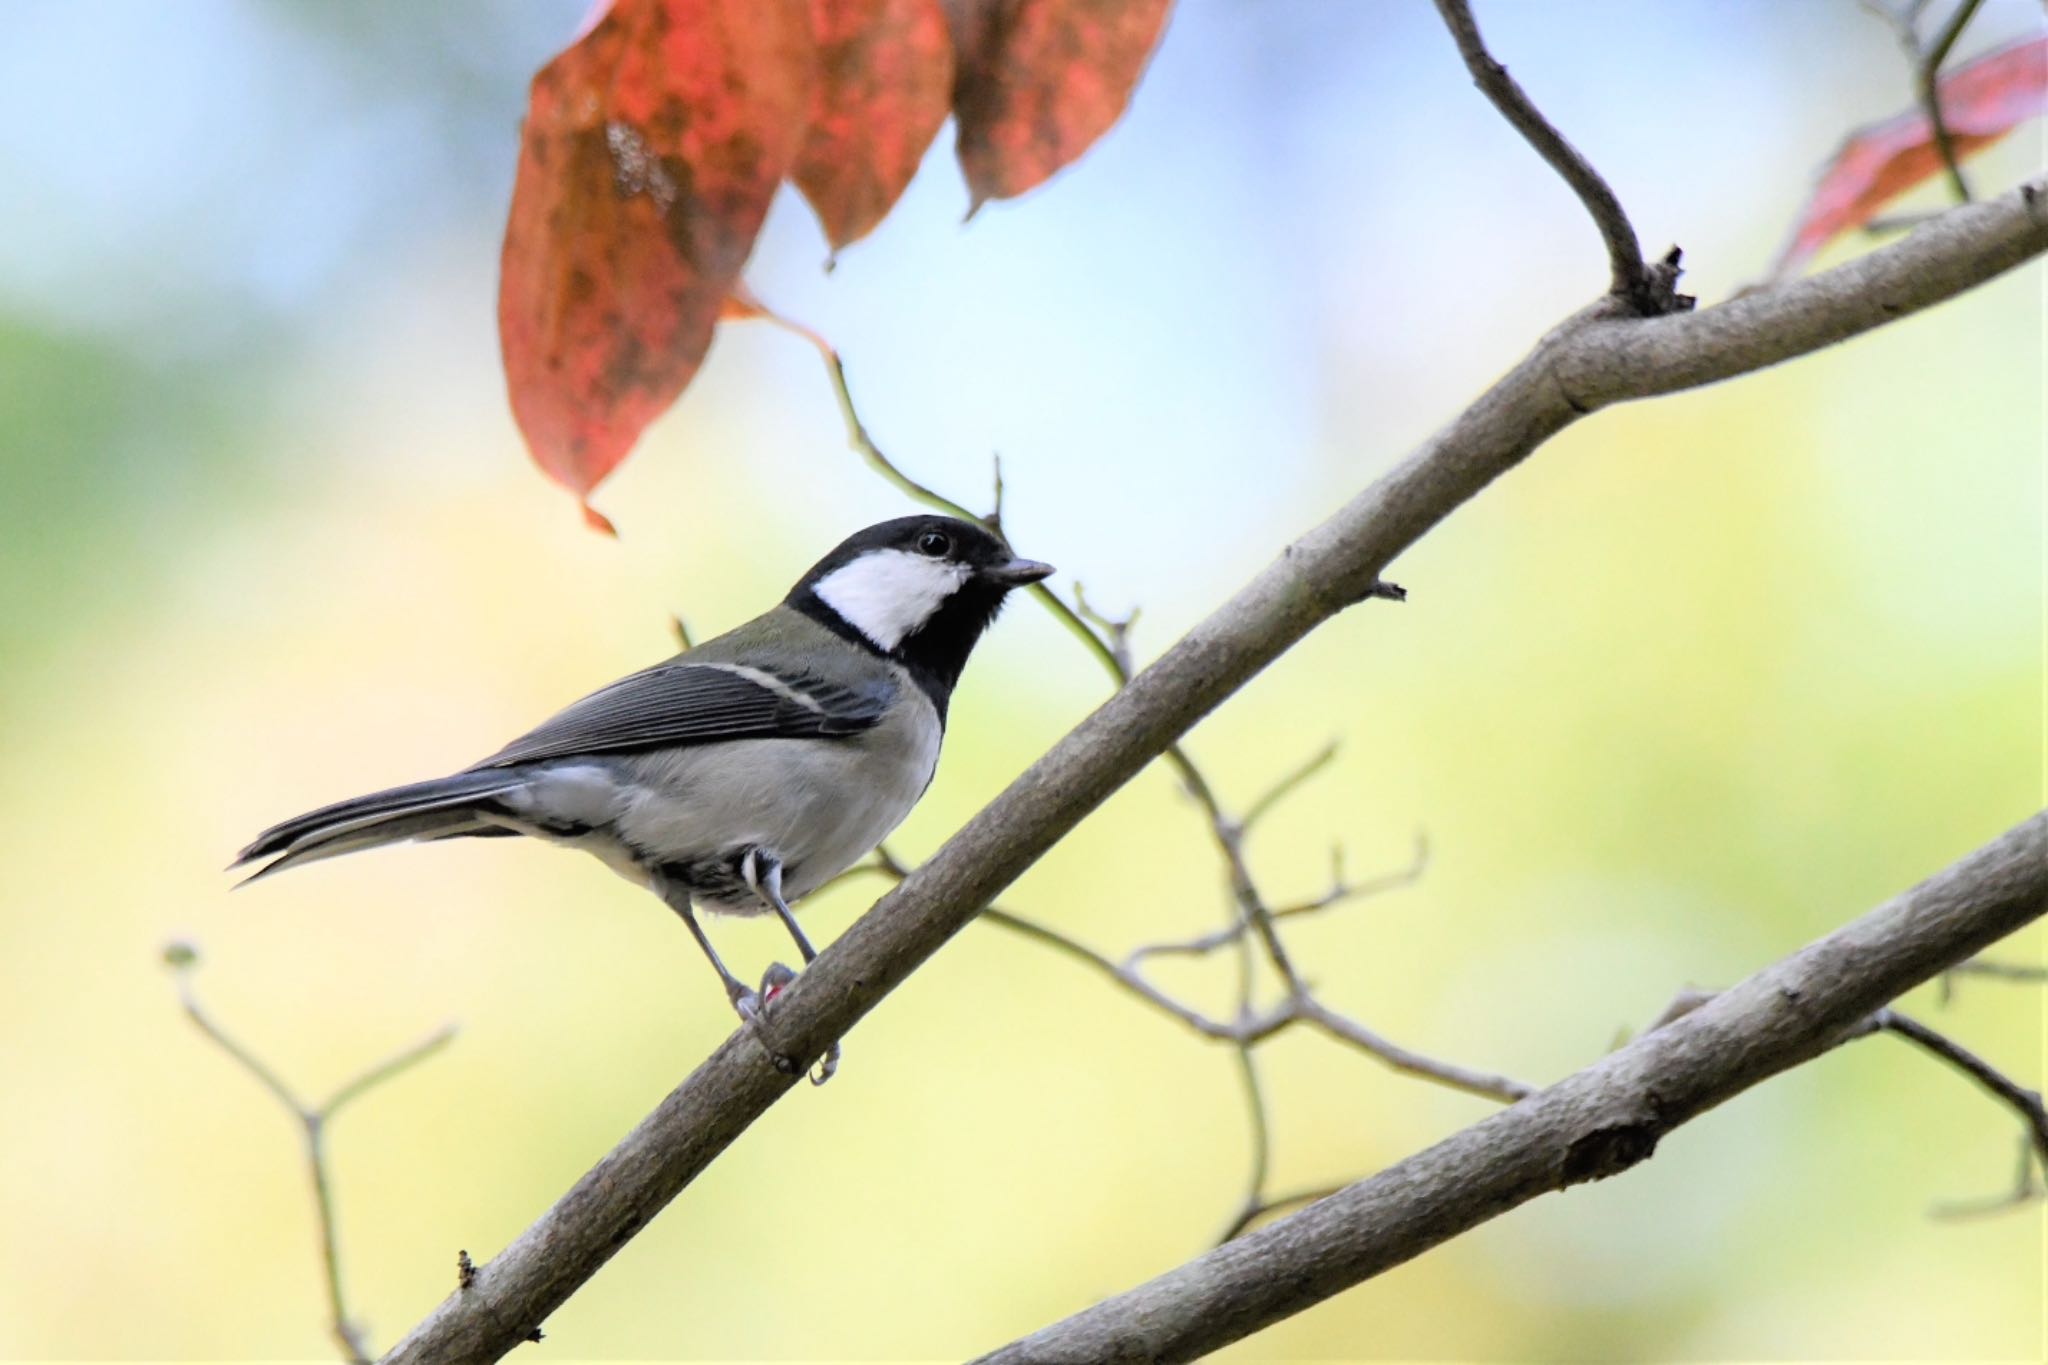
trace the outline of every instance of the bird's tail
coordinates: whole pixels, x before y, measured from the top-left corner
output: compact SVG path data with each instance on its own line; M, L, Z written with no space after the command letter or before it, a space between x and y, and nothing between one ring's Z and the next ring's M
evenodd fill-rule
M399 841L508 831L483 817L488 810L499 809L493 798L526 785L521 774L500 769L465 773L392 788L326 806L267 829L237 855L230 871L267 858L272 860L246 878L243 884L310 861Z

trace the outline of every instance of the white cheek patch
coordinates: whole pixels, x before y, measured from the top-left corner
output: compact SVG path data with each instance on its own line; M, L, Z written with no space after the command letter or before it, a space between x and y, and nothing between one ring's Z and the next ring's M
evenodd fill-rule
M872 550L819 580L812 588L818 598L883 651L892 650L921 627L965 582L969 571L966 565L894 549Z

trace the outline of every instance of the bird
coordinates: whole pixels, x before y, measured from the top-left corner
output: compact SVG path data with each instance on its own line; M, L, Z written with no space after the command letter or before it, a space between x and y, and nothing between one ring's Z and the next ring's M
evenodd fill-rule
M273 825L240 851L229 870L259 865L241 885L317 860L404 841L523 835L585 851L656 895L683 920L744 1024L759 1026L763 1008L795 974L778 961L752 989L726 967L695 912L777 915L807 965L816 955L790 906L862 859L907 817L934 777L951 696L970 655L1012 591L1048 578L1053 566L1017 556L992 528L949 516L919 515L886 520L849 536L808 570L780 603L758 617L592 693L463 771L341 801ZM838 1066L836 1042L812 1079L821 1084Z

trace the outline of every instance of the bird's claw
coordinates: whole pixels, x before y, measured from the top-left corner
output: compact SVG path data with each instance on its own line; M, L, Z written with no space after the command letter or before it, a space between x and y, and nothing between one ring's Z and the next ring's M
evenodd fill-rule
M798 1074L798 1060L773 1046L765 1027L764 1013L797 976L797 972L785 964L776 961L764 971L759 992L746 993L746 999L752 1002L751 1010L740 1006L740 1012L768 1053L772 1064L784 1074ZM822 1085L836 1073L842 1055L839 1043L835 1040L828 1047L810 1078L813 1085Z
M770 965L763 974L760 992L761 1001L764 1005L770 1003L796 979L797 973L785 964L776 961Z

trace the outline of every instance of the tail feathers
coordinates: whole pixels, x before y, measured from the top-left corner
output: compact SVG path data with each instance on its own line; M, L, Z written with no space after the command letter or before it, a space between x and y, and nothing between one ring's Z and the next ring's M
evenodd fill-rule
M467 773L393 788L323 807L267 829L238 854L230 870L267 858L273 859L239 884L247 883L306 862L407 839L449 837L499 828L479 818L493 797L524 787L526 779L520 773L497 770Z

